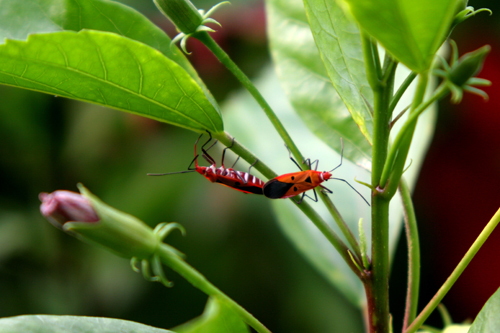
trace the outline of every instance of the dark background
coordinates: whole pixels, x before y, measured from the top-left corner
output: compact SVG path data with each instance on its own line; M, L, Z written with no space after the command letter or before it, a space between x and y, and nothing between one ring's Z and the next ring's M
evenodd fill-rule
M174 127L109 109L37 93L0 86L0 317L37 313L102 316L128 319L167 329L193 318L203 312L206 296L167 269L167 276L176 283L172 289L146 282L129 268L128 263L98 248L84 244L56 230L42 219L38 211L38 193L63 189L76 190L75 184L80 181L105 201L154 225L165 220L181 222L188 230L185 238L174 232L166 241L187 254L190 263L275 332L349 332L361 328L359 314L302 258L279 231L266 200L260 197L241 194L203 180L200 175L188 174L159 178L145 177L146 172L182 171L188 167L196 134ZM500 190L500 98L497 87L500 81L499 20L482 13L458 27L453 34L461 54L489 43L493 47L480 76L491 80L494 86L485 89L490 96L489 103L467 93L460 105L451 105L447 99L441 102L436 133L414 194L422 251L422 272L421 305L425 305L445 280L499 206ZM269 60L265 32L265 13L261 1L236 1L214 15L224 26L214 36L248 75L254 77ZM487 299L500 285L500 272L497 264L500 251L500 233L497 229L443 301L456 322L473 319ZM187 47L192 51L190 59L218 101L239 88L238 83L198 42L191 40ZM391 283L391 311L396 325L401 322L405 290L406 259L405 242L402 237L395 259ZM172 36L176 33L149 1L123 1L147 15ZM499 5L492 0L470 2L476 8L487 7L498 13ZM196 1L196 6L207 9L214 4L207 1ZM431 324L440 326L439 317L433 316ZM220 150L214 149L214 156L220 156Z

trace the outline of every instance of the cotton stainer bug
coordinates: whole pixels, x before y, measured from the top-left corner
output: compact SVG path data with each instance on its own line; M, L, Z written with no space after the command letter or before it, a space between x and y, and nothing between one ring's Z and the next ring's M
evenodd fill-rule
M343 181L362 197L365 202L369 205L368 201L352 186L344 179L332 177L332 172L342 165L343 157L343 142L341 138L341 157L340 164L331 170L322 172L318 171L317 170L319 160L312 161L309 159L303 161L308 165L311 170L303 170L291 155L291 152L289 151L290 158L297 166L302 171L281 175L266 182L263 188L263 192L266 197L273 199L281 199L293 197L302 193L303 195L297 203L301 203L305 195L317 203L317 196L315 188L319 186L324 192L333 193L333 192L321 184L325 181L332 179ZM307 196L305 192L312 189L314 193L314 198ZM314 169L311 167L315 164Z
M205 146L213 139L209 131L209 138L201 148L203 158L211 164L210 166L199 166L197 159L200 156L197 153L197 145L203 134L199 136L195 143L195 156L188 168L188 170L176 172L159 174L151 173L147 174L150 176L159 176L182 173L197 172L202 175L207 179L212 182L218 183L223 185L245 193L263 194L263 190L264 182L258 178L250 174L250 170L256 162L249 167L248 172L245 172L234 170L234 166L239 159L239 156L230 168L225 168L224 163L225 151L233 145L223 149L221 166L217 169L215 160L206 152L218 142L216 141L209 147L205 150ZM192 168L193 163L196 165Z

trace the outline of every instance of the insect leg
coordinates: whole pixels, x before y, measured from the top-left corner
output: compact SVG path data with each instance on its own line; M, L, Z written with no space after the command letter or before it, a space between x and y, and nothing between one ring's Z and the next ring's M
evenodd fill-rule
M216 164L215 160L208 154L208 150L212 148L218 141L216 139L212 145L210 145L206 150L205 147L212 139L211 133L208 130L207 132L209 135L209 139L205 142L201 148L203 154L201 155L211 164Z
M248 174L250 174L250 171L253 166L258 162L258 159L256 159L255 162L254 162L250 165L248 170Z
M311 196L309 196L304 192L301 198L297 203L298 204L299 204L303 201L304 197L308 197L309 198L315 202L318 202L316 190L315 192L315 189L313 189L314 197L313 199Z
M302 172L303 170L297 162L292 156L292 154L290 150L286 144L285 145L285 146L289 152L289 157Z
M223 149L222 156L221 164L224 168L224 161L226 150L229 149L233 147L235 138L233 136L231 143L231 145ZM233 168L236 163L237 162L235 162L231 168ZM238 156L238 159L236 161L240 158Z
M300 204L301 204L304 198L305 194L306 193L303 193L300 199L298 199L300 200L295 203Z
M326 192L332 194L333 192L324 186L323 185L319 185L322 189L323 192Z
M231 167L231 168L235 168L234 167L240 158L240 157L239 155Z

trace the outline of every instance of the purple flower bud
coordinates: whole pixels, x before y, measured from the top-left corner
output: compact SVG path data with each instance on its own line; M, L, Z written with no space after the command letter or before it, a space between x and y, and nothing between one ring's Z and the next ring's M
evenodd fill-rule
M89 200L78 193L64 190L58 190L51 193L40 193L39 198L41 202L40 210L43 216L57 228L61 229L64 224L69 221L90 222L95 222L99 221L99 217L92 206Z

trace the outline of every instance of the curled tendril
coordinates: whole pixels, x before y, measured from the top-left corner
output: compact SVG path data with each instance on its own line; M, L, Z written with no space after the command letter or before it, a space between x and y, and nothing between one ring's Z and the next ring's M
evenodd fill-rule
M187 40L196 33L205 31L208 32L214 32L216 31L204 24L212 23L216 24L221 27L220 23L214 19L208 16L212 15L220 6L231 3L228 1L224 1L214 6L209 10L205 14L204 10L199 9L198 12L202 15L202 20L200 24L194 32L187 34L181 32L176 36L172 40L170 44L171 47L180 41L180 47L187 55L191 53L187 51L186 46Z
M173 283L166 278L159 254L157 251L148 258L139 259L138 257L132 257L130 264L132 268L136 273L142 272L143 277L148 281L161 283L167 287L172 287ZM176 229L180 230L182 235L185 236L185 229L179 223L169 223L163 222L156 226L153 232L157 237L160 244L172 231ZM164 244L168 250L181 257L185 257L183 253L174 248ZM138 267L140 263L140 268Z

